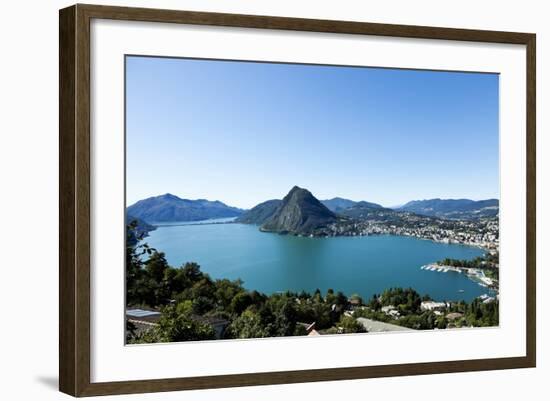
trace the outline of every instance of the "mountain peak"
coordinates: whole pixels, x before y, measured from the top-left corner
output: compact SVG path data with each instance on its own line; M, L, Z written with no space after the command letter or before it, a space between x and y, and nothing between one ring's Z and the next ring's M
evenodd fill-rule
M309 192L309 191L296 185L294 185L291 189L288 194L295 193L293 192L298 192L302 191Z
M168 193L161 195L156 198L164 199L177 200L182 199L177 196L169 193Z
M294 186L284 198L277 208L274 214L260 227L264 231L269 231L282 233L301 234L307 235L312 233L317 229L336 221L336 215L325 206L306 189Z
M310 191L307 190L307 189L296 186L293 186L289 192L288 192L287 196L290 196L298 194L301 195L309 195L313 196Z

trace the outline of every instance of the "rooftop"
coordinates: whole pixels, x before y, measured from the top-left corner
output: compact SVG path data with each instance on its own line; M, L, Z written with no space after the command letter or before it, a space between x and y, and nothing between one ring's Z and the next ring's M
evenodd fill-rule
M356 320L363 325L366 330L370 333L377 332L405 331L415 331L405 327L387 323L381 322L361 317Z
M156 316L160 316L161 313L157 311L138 309L129 309L126 311L126 315L130 317L139 318Z

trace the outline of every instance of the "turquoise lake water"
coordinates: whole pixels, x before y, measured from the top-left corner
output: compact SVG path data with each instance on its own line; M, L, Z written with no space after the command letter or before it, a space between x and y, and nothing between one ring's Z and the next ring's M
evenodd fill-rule
M443 244L409 237L391 236L308 238L260 232L256 226L232 223L228 224L211 224L163 226L152 232L145 240L149 245L165 253L169 264L176 267L186 262L197 262L202 270L214 278L242 279L245 289L256 290L269 294L285 290L314 292L318 287L323 293L329 288L343 292L348 296L354 293L360 294L365 300L389 287L412 287L422 295L427 294L437 300L470 300L489 291L462 274L451 272L447 273L421 270L421 266L444 258L469 259L484 254L483 250L469 246Z

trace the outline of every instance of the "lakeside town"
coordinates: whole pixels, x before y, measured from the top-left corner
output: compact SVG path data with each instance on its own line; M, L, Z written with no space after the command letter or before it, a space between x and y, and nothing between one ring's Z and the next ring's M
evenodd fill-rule
M377 216L372 216L365 220L349 220L343 219L326 227L315 235L339 236L397 235L413 237L451 244L459 244L478 247L492 253L498 252L499 244L499 222L498 217L484 218L476 220L447 220L416 215L412 213L399 213L398 218L386 219L388 212L380 211Z

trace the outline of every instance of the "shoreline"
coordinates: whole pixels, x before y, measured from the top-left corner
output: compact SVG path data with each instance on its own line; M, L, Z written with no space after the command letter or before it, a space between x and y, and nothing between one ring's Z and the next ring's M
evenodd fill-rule
M490 278L486 276L482 269L465 267L454 266L446 265L442 265L435 263L429 263L431 264L424 265L419 268L422 270L444 273L452 272L466 275L470 280L491 291L497 296L499 295L498 281L496 281L497 285L495 287L495 280Z
M458 245L471 247L480 249L486 252L490 252L496 249L494 247L476 243L440 240L416 235L399 234L390 232L384 233L354 234L340 234L330 235L296 234L288 232L282 233L259 229L260 232L282 235L286 235L304 238L334 238L349 237L353 238L368 237L391 236L397 237L412 238L429 241L440 244L447 245ZM251 225L245 223L231 222L233 223L238 224ZM260 226L256 225L254 226L258 227Z
M179 222L171 224L154 224L154 227L159 228L190 226L212 225L231 224L238 224L246 226L253 226L258 228L258 232L276 235L297 237L300 238L319 238L323 239L338 238L354 238L377 237L389 236L394 237L412 238L431 242L444 245L456 245L479 249L488 252L494 251L496 248L485 246L480 244L474 243L439 240L431 238L428 238L421 236L391 233L372 233L364 235L362 234L354 235L356 234L320 235L308 235L289 233L282 233L263 230L259 229L260 225L243 223L233 221L217 221L208 222L206 219L201 221L193 222Z

